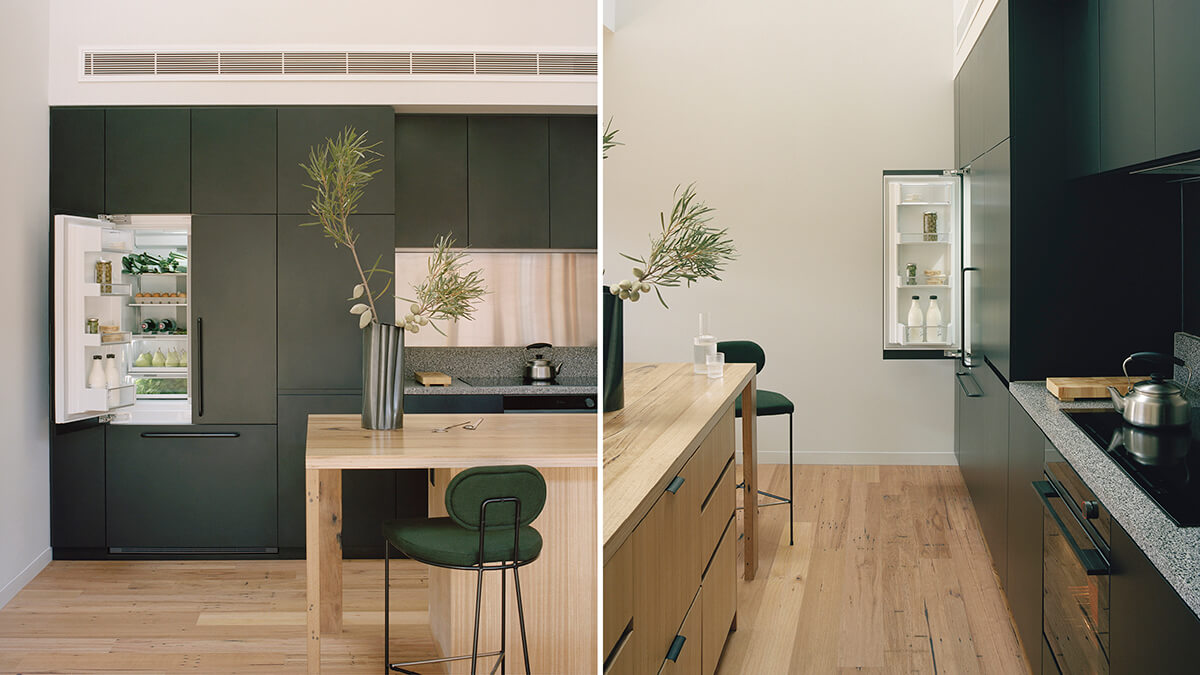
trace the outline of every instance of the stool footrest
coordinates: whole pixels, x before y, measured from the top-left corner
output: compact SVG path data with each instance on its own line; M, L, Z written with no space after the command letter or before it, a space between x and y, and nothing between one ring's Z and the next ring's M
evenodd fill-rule
M389 670L404 673L412 673L404 669L405 666L413 666L424 665L471 659L473 655L467 654L467 655L437 658L394 663L388 663ZM489 652L477 654L480 658L496 656L501 656L505 653L502 649L501 650Z

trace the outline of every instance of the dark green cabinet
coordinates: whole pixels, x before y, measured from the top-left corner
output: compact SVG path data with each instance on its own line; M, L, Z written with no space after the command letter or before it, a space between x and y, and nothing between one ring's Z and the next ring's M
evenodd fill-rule
M117 553L168 549L263 552L277 547L276 432L274 425L197 427L106 425L106 495L107 545Z
M1114 519L1111 536L1112 576L1110 586L1110 633L1109 672L1113 675L1134 675L1144 673L1159 675L1182 675L1196 672L1196 664L1200 662L1200 621L1120 525Z
M105 546L105 435L104 426L92 421L66 425L55 425L50 439L50 496L51 544L55 549L70 548L101 548Z
M191 211L197 214L274 214L276 210L276 108L237 107L233 108L196 108L191 111Z
M1034 481L1044 480L1043 476L1047 439L1016 399L1009 396L1007 506L1007 580L1005 592L1017 631L1026 652L1027 660L1034 674L1040 673L1040 658L1042 635L1043 507L1040 499L1031 487Z
M1006 584L1007 570L1008 423L1008 391L1004 384L986 364L973 368L960 370L955 376L963 393L957 400L960 406L958 426L960 435L956 440L961 471L997 573L1002 585Z
M105 111L105 161L104 172L105 194L105 211L114 214L143 214L190 213L190 110L186 108L110 108Z
M468 150L467 117L460 115L397 115L395 119L395 148L396 166L395 189L395 247L432 247L440 235L450 234L460 246L469 242L468 215Z
M1155 155L1155 26L1153 3L1146 0L1099 0L1099 15L1100 170L1106 171L1153 159Z
M192 220L190 260L192 360L192 413L195 424L274 424L276 418L276 217L267 215L196 215Z
M68 213L92 217L105 212L105 113L103 109L87 108L53 108L50 112L50 205L53 213Z
M970 200L971 226L971 263L978 270L964 274L971 311L968 316L974 351L983 356L1005 379L1011 379L1011 324L1013 249L1012 243L1011 158L1010 149L1011 141L1007 140L979 157L972 163Z
M1200 32L1200 4L1192 0L1153 0L1154 31L1154 94L1155 142L1156 156L1161 157L1200 150L1200 87L1200 43L1196 40Z
M599 135L595 117L591 116L549 117L549 193L550 247L558 249L593 249L597 247L598 211L597 170Z
M351 302L347 300L360 279L348 249L334 246L318 225L301 227L312 218L307 216L278 216L278 361L280 390L360 390L362 379L362 334L357 317L349 313ZM386 215L356 215L349 222L358 235L358 255L365 268L379 260L379 266L389 271L394 268L393 217ZM395 305L391 288L375 304L383 322L393 322ZM382 291L390 276L379 274L372 281L374 291Z
M468 141L470 150L468 159L470 244L475 248L545 248L550 246L548 128L547 118L534 116L470 116L468 120Z
M1002 2L997 5L956 77L957 118L958 122L957 134L959 166L967 165L1009 136L1010 94L1009 59L1009 22L1007 2Z
M394 112L389 106L349 106L345 107L283 107L278 109L278 130L277 169L278 183L277 214L307 214L314 192L305 186L312 183L300 165L308 162L310 148L323 146L327 138L335 138L345 127L352 127L358 132L367 132L367 143L378 143L373 149L381 155L375 167L380 171L368 186L358 208L359 214L394 214L395 204Z
M1099 0L1066 0L1063 4L1063 117L1070 122L1063 125L1063 167L1065 177L1070 178L1094 174L1100 170L1100 111Z

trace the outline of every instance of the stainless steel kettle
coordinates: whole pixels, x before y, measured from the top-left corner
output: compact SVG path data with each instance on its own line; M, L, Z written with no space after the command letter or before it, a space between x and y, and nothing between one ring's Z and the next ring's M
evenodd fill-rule
M1191 370L1182 359L1165 354L1152 352L1139 352L1129 356L1123 363L1123 371L1130 384L1129 392L1123 396L1115 387L1107 387L1115 409L1122 414L1125 421L1132 425L1149 428L1182 426L1190 423L1190 408L1184 392L1186 388L1170 380L1160 372L1152 372L1150 379L1133 384L1126 368L1131 361L1140 360L1170 369L1172 365L1184 366L1188 371L1188 385L1190 385Z
M524 372L525 379L533 383L546 382L552 381L561 371L562 364L554 365L551 360L544 358L541 353L535 353L534 358L527 360ZM549 343L535 343L527 346L525 350L538 350L553 348Z

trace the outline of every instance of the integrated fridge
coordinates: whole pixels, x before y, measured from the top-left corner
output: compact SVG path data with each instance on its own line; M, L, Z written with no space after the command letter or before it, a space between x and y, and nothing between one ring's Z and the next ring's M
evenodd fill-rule
M966 264L969 222L964 205L968 203L969 184L963 172L947 170L883 171L883 319L882 323L883 355L884 359L958 358L966 341L964 278L972 269Z
M191 215L107 216L93 218L59 215L54 218L53 278L54 400L56 424L94 418L117 424L188 424L192 422L190 393L193 349L189 329L189 259Z

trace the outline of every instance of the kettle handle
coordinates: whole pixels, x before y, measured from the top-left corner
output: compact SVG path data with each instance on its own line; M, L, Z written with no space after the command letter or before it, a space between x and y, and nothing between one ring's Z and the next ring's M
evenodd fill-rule
M551 344L543 342L538 342L526 346L525 348L526 350L539 349L548 349L553 348Z
M1128 386L1132 389L1132 382L1127 370L1127 366L1131 361L1138 360L1145 361L1152 364L1156 363L1160 365L1177 365L1185 367L1188 372L1188 378L1185 390L1190 387L1190 383L1192 371L1185 361L1179 357L1163 353L1155 352L1136 352L1125 359L1122 365L1124 375L1126 376Z

